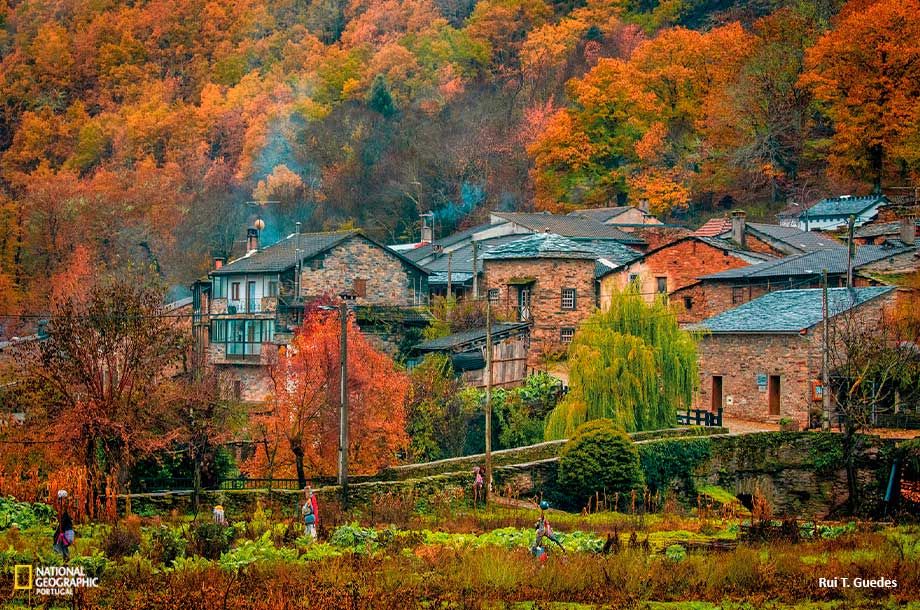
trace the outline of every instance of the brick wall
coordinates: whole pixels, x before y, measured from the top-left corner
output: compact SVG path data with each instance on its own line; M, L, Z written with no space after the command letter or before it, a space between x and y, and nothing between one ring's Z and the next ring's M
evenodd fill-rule
M722 376L723 409L726 416L762 421L777 421L782 417L795 419L802 425L807 424L809 408L814 404L811 400L811 380L820 378L821 364L820 343L815 341L815 334L805 335L786 335L715 334L702 337L699 348L701 387L699 407L707 408L712 404L713 376ZM769 376L780 376L779 414L770 414L768 401L769 391L768 385L758 385L758 375L764 376L769 383Z
M748 232L745 237L745 245L746 249L755 252L780 257L788 255L767 242L762 240Z
M812 380L820 380L822 363L822 325L818 324L803 334L713 334L703 336L698 349L701 384L699 403L700 408L711 407L714 386L713 376L722 376L723 408L726 415L748 419L777 422L782 417L793 419L803 426L808 423L810 408L820 409L820 403L812 400ZM881 324L886 309L892 307L897 296L893 293L866 303L847 316L854 316L860 325ZM779 413L771 414L769 408L770 376L779 376ZM842 340L841 336L831 333L832 342ZM843 324L844 320L840 317L837 324ZM760 383L765 378L767 382L765 386Z
M416 286L422 301L427 291L427 281L423 281L419 287L420 273L410 269L400 259L361 237L356 236L338 245L321 256L322 268L312 269L308 260L302 272L301 293L309 297L317 297L325 295L337 295L344 291L356 289L355 279L365 279L366 296L359 296L355 302L359 305L417 305Z
M668 293L672 293L697 282L698 277L734 268L747 266L748 263L734 256L727 254L721 249L693 239L674 243L628 266L621 271L607 275L601 281L601 307L604 308L611 293L615 290L623 290L628 284L630 275L638 274L641 292L649 303L653 301L658 289L658 277L665 277Z
M522 287L514 283L523 278L534 278L535 282L525 287L531 289L531 319L533 323L529 364L536 365L543 354L564 349L560 336L560 328L576 328L579 323L593 312L595 307L594 272L595 264L594 260L574 259L530 259L526 260L484 260L484 285L486 290L496 288L500 290L498 309L512 315L516 312L519 293ZM563 310L561 306L561 292L562 288L576 288L576 306L574 310Z

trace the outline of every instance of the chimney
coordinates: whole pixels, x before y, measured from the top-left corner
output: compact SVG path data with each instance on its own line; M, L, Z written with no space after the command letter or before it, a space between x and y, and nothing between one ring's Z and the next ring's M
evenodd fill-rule
M640 198L638 207L642 212L649 213L649 201L646 199L641 199Z
M900 224L899 237L902 242L907 245L914 245L916 238L916 219L909 217L900 219Z
M731 212L731 231L732 240L738 244L739 244L742 249L746 248L746 212L738 210Z
M431 243L433 240L433 227L428 223L428 219L434 216L430 213L420 214L421 222L421 243Z
M213 269L218 270L222 268L226 260L224 256L213 256Z
M247 253L259 249L259 233L258 229L254 228L249 228L247 231Z
M302 225L299 221L295 223L295 234L300 234L301 232Z

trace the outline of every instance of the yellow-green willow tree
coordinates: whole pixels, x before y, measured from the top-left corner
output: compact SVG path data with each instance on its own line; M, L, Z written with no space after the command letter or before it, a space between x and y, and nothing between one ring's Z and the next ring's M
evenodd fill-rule
M570 393L548 416L545 433L547 440L567 438L585 421L607 417L628 432L672 427L676 422L676 411L690 406L698 381L696 341L690 333L679 328L675 314L663 300L648 305L636 288L612 294L610 310L592 315L582 323L569 348Z

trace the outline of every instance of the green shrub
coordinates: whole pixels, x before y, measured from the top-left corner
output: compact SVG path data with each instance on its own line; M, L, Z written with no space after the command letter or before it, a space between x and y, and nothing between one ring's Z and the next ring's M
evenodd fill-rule
M54 509L48 504L21 502L12 497L0 497L0 531L7 529L15 525L20 529L26 529L36 525L54 522L55 514Z
M191 539L191 549L193 553L212 560L220 559L221 554L229 550L235 532L232 527L228 527L215 523L204 522L199 524L192 530Z
M179 532L165 525L157 528L151 532L150 545L150 556L153 561L157 563L161 563L167 566L171 566L177 558L181 557L185 553L186 542Z
M667 547L665 554L668 559L676 563L682 562L686 557L686 549L682 545L678 544L674 544Z
M558 479L560 486L579 505L596 492L617 493L627 492L643 487L643 477L637 449L628 436L616 428L610 419L599 419L589 421L578 428L573 437L561 450Z

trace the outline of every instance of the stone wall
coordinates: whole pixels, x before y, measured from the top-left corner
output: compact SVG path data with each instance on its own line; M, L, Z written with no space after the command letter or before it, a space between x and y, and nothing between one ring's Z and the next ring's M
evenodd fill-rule
M673 438L642 441L644 447L658 446L658 453L668 455L668 445L706 442L708 450L697 464L686 464L683 473L673 480L669 488L682 490L687 505L695 506L696 498L693 489L682 488L683 480L689 480L692 486L717 485L738 496L759 494L768 499L775 516L794 515L800 518L823 518L840 515L848 500L847 478L843 465L842 438L841 434L812 432L784 433L771 432L744 435ZM878 516L895 451L895 440L864 436L862 449L857 458L857 478L862 500L860 512L867 516ZM350 486L350 500L357 505L366 504L382 493L430 495L452 488L471 491L472 477L465 464L462 470L394 480L356 483ZM551 497L560 497L556 482L558 458L551 457L494 467L495 490L521 497L544 493ZM303 494L295 490L273 491L270 497L265 490L204 491L201 497L202 511L209 511L214 504L222 503L231 519L240 519L251 513L257 501L276 504L292 515ZM172 511L187 512L191 509L191 492L136 494L131 498L132 511L142 514L167 514ZM321 505L337 501L338 487L328 486L316 489ZM119 499L119 511L125 511L125 497Z
M764 433L713 438L711 458L696 470L693 477L696 484L718 485L737 495L759 493L769 501L776 516L793 515L802 518L825 518L842 514L849 498L847 478L843 464L842 435L835 433L806 432L802 433ZM866 516L878 516L895 452L895 440L865 437L865 449L857 456L857 479L862 501L858 511Z
M699 348L699 370L701 379L700 404L704 408L712 405L713 376L721 376L724 414L729 417L775 422L783 417L794 419L802 426L808 423L809 410L814 403L811 399L811 380L819 378L821 369L821 351L813 333L805 336L794 334L759 335L747 334L716 334L703 336ZM768 400L768 384L770 376L779 376L780 384L779 413L770 414Z
M531 292L530 319L533 323L529 359L529 364L536 365L544 354L565 349L559 334L563 328L577 328L578 324L595 310L594 272L595 261L587 259L558 259L537 258L522 260L484 260L484 290L496 289L500 291L498 309L512 314L516 313L521 279L534 279L527 287ZM572 310L562 310L561 293L563 288L574 288L576 292L576 307Z
M356 305L414 305L427 299L427 280L422 273L411 268L394 254L360 236L356 235L305 264L302 273L301 293L308 297L317 297L325 295L337 295L344 291L356 291L356 280L364 280L366 288L364 296L357 296ZM311 261L317 261L316 265L311 265Z
M686 239L671 244L626 267L621 271L607 275L600 281L601 309L605 308L611 292L623 290L628 284L631 275L636 274L640 283L640 291L650 303L654 300L658 291L658 278L665 278L667 291L669 294L696 283L700 276L749 265L749 263L720 249L695 239Z

